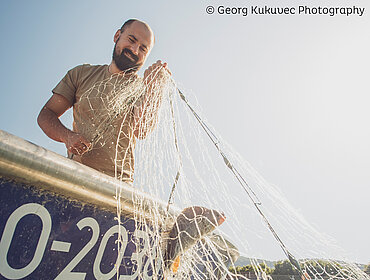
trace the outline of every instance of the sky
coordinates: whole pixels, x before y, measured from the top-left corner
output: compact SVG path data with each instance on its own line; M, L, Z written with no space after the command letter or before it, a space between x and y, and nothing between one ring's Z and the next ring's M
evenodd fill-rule
M15 0L0 2L0 78L1 105L0 118L1 129L65 156L64 146L47 138L37 125L36 120L39 111L51 95L51 91L70 68L83 63L110 64L113 45L113 35L126 19L137 18L145 21L154 29L156 44L143 68L160 59L167 62L175 79L185 93L190 92L196 96L203 115L225 140L257 169L267 181L279 187L289 202L310 222L323 232L335 238L340 246L346 250L355 262L370 263L370 216L370 135L369 122L370 86L369 82L370 48L370 3L366 0L349 1L313 0L304 4L300 1L283 0L277 5L273 0L237 1L200 0L186 1L128 1L66 0L60 1ZM297 14L291 15L221 14L220 6L249 8L253 5L279 7L296 7L303 5L314 7L365 7L364 15L313 15ZM67 125L71 125L71 114L67 113L62 119ZM206 8L211 5L216 8L214 14L207 14Z

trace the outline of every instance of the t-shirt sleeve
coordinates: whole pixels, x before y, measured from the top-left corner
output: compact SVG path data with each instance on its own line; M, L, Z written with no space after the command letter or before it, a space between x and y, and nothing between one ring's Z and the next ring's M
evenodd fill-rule
M76 103L75 102L75 95L78 88L78 83L79 71L81 67L82 66L78 66L68 71L66 75L63 78L56 86L53 90L52 89L53 94L58 94L66 98L72 104Z

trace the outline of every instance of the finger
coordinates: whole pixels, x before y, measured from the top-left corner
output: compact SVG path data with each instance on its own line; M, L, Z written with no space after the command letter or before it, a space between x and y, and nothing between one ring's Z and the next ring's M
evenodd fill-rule
M80 154L81 153L85 153L88 149L87 145L83 144L82 145L79 149Z
M71 147L70 148L71 152L77 154L81 153L79 152L82 151L82 146L85 146L80 142L82 141L78 141L74 143L73 143Z
M68 149L70 153L74 154L79 155L79 153L77 149L73 147L71 147Z
M152 68L157 69L162 66L162 62L163 61L159 60L154 64L153 65L154 67Z
M82 155L88 151L86 150L88 150L86 146L81 147L74 149L76 150L78 155Z
M75 145L74 143L73 149L75 152L75 153L79 155L80 153L81 150L82 152L82 145L78 143L76 143Z
M161 66L164 68L161 68L171 76L172 74L172 73L168 67L167 68L168 64L166 63L165 63Z
M165 68L166 71L171 77L172 73L170 70L171 69Z
M81 155L87 152L89 148L91 145L92 144L86 141L86 145L85 143L82 143L76 147L76 148Z
M83 137L80 139L81 145L82 143L82 148L89 148L91 145L92 144Z
M82 155L86 153L87 151L88 153L88 149L85 145L83 148L82 146L82 150L79 150L80 155Z
M153 66L152 64L151 73L152 73L156 71L157 71L160 66L161 65L155 64Z
M87 143L85 143L85 145L87 149L87 150L91 148L92 147L92 143L87 141Z

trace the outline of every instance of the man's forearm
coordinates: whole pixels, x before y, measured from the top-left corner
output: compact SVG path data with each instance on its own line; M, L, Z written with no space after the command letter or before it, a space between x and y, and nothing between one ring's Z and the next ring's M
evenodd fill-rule
M44 107L41 111L38 117L37 121L40 127L44 132L47 136L56 141L65 143L67 139L72 132L72 131L65 127L61 122L56 114L52 111L46 107Z
M163 90L164 90L164 86L167 82L167 78L171 77L171 73L167 67L167 63L163 63L159 60L152 65L144 72L144 76L145 94L141 104L134 108L134 133L135 137L141 139L145 138L147 134L151 132L155 127L157 123L159 107L161 106Z
M157 122L158 112L160 105L160 100L155 100L154 102L147 99L142 103L142 104L134 109L135 129L134 128L135 134L135 136L140 139L142 139L146 137L146 135L152 131L156 125Z

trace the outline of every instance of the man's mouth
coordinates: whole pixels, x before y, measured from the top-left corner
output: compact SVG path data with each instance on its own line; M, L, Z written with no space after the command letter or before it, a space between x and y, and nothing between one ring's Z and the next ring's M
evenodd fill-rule
M123 53L127 58L131 60L131 61L136 63L137 61L136 56L129 51L128 50L124 50Z

